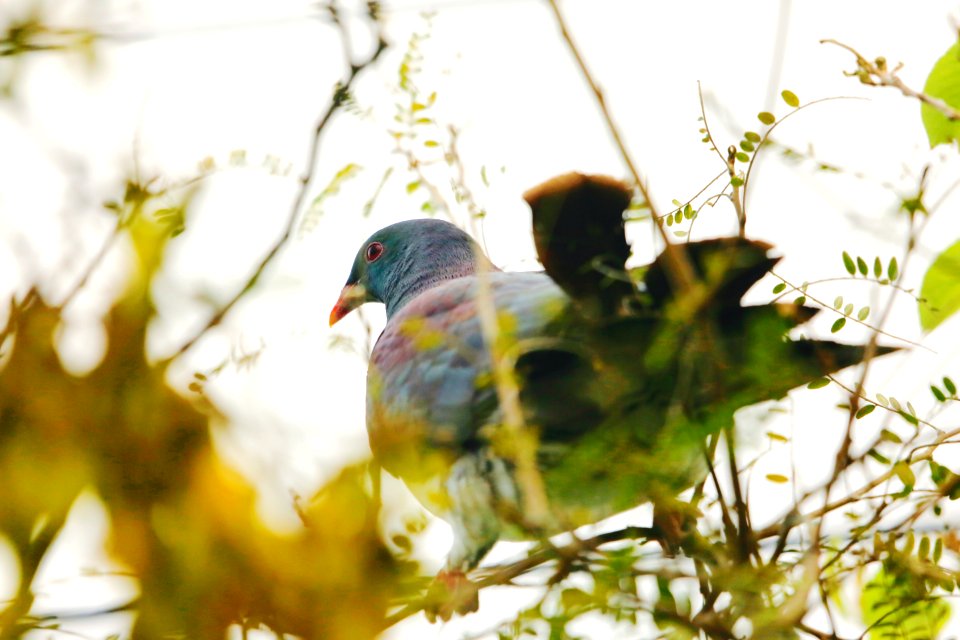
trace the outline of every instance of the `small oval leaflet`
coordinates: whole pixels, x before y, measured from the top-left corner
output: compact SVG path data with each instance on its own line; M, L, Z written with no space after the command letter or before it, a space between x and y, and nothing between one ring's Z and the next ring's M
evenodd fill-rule
M766 479L772 482L780 484L786 483L790 480L787 477L781 474L776 474L772 473L770 474L766 474Z
M776 120L775 116L769 112L760 112L757 117L763 124L768 125L773 124Z
M868 415L874 411L877 405L871 404L867 404L862 407L856 412L855 417L858 420Z
M796 108L799 106L799 99L792 91L786 90L781 91L781 96L786 104L791 107Z
M843 263L846 270L850 275L855 275L856 271L856 267L852 258L845 250L842 254Z
M819 389L828 386L830 383L830 379L827 377L824 377L811 381L807 386L808 389Z
M841 317L834 322L831 328L831 333L836 333L842 329L845 325L846 321L846 317Z
M945 376L943 379L944 386L948 392L952 396L956 395L957 389L954 383L950 378Z

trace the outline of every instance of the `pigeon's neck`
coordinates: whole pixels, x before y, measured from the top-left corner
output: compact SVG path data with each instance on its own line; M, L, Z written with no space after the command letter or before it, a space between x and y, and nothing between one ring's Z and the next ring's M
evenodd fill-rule
M476 274L481 269L489 271L500 271L477 248L454 256L446 255L444 260L424 260L423 255L398 269L401 275L395 282L385 299L387 318L390 318L409 302L425 291L447 281Z

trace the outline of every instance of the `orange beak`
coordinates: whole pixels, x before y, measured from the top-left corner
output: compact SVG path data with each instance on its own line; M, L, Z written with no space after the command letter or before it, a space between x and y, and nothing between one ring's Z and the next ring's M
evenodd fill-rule
M348 284L344 286L339 297L330 314L329 323L331 327L353 310L363 304L367 300L366 296L367 292L364 286L359 284Z

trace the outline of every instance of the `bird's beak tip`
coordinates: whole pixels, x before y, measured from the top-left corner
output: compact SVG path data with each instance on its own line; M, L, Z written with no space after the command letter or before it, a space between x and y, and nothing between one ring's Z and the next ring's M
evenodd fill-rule
M344 286L338 299L331 311L329 318L329 326L331 327L348 314L363 303L366 299L366 288L361 284L348 284Z

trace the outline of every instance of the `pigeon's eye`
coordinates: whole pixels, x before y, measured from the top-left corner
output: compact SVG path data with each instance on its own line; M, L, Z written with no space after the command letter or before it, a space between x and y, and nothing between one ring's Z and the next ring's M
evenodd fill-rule
M367 247L365 253L365 258L368 263L371 263L377 260L383 254L384 248L380 242L372 242Z

